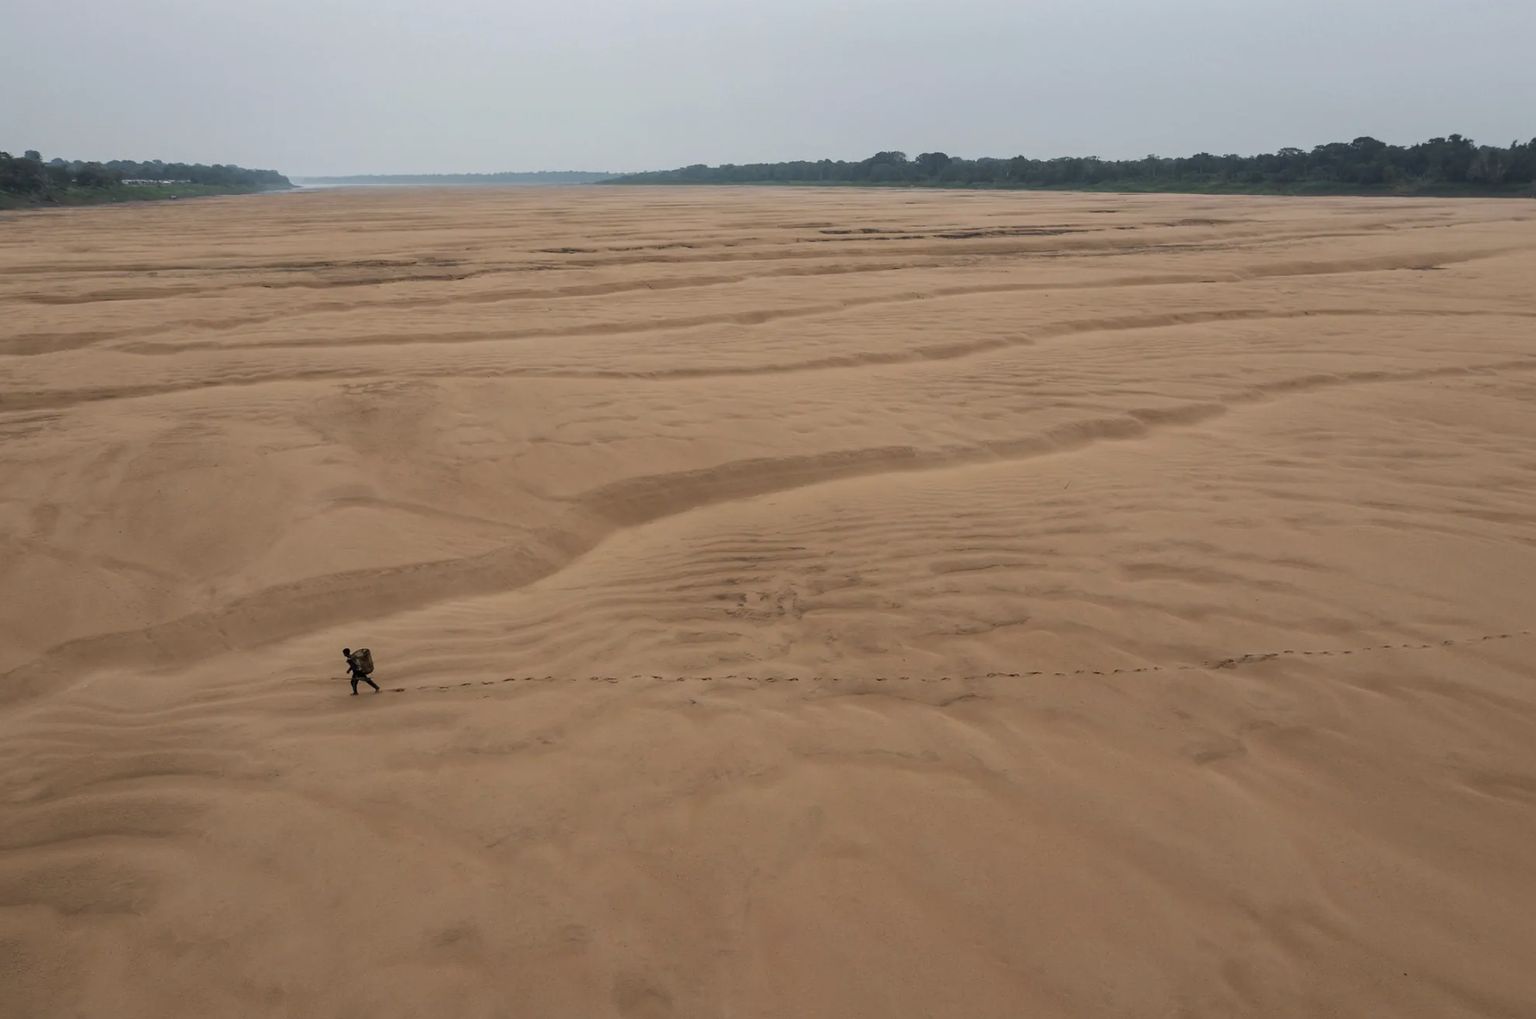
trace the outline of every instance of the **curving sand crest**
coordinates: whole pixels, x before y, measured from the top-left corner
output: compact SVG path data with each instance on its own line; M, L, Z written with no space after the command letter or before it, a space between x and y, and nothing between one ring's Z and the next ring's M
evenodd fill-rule
M941 1017L1528 1016L1536 1001L1536 205L1519 201L1322 200L829 190L581 189L357 190L0 216L0 1017ZM385 693L348 696L341 647L371 647Z

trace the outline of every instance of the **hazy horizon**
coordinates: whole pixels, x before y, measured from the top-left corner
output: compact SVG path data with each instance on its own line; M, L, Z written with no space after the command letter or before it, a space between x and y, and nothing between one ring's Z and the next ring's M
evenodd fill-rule
M160 159L275 168L292 176L638 170L799 159L859 159L881 149L1006 157L1187 155L1199 151L1249 153L1371 136L1399 145L1456 132L1499 146L1536 135L1529 99L1536 81L1527 43L1536 36L1536 4L1506 0L1299 1L1278 10L1253 11L1207 0L955 1L942 9L908 0L783 1L768 5L679 0L595 0L579 7L464 0L433 5L397 0L284 0L213 10L189 0L149 0L130 6L85 0L64 8L37 0L17 0L0 43L16 99L0 110L0 149L82 159Z

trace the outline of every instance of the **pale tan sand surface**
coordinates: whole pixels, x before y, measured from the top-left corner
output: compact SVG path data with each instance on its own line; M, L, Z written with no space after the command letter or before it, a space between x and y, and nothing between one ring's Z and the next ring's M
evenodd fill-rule
M11 1017L1135 1017L1536 1015L1536 260L1536 204L1519 201L1305 200L829 190L354 190L0 216L0 1016ZM341 647L371 647L385 693L348 696Z

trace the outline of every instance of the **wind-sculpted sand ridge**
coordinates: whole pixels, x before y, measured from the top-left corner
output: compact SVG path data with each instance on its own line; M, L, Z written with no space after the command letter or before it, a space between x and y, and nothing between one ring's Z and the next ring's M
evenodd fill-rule
M842 299L833 303L753 310L641 323L587 323L544 332L497 333L495 339L601 335L730 323L756 325L787 317L820 316L863 307L968 296L1066 290L1181 285L1400 270L1424 271L1497 255L1498 250L1460 253L1430 252L1340 263L1301 262L1265 266L1236 273L1205 274L954 286ZM316 315L354 314L359 304L329 302L283 312L221 318L198 317L110 331L69 330L66 334L18 332L0 353L37 354L94 346L189 329L211 334L279 322L287 324ZM747 275L648 280L638 284L611 283L569 286L548 291L481 292L439 297L394 298L367 302L368 310L462 308L479 305L571 299L738 285L754 278ZM130 352L156 354L205 349L225 349L230 343L136 343L120 347ZM768 270L762 278L817 275L847 276L850 272L903 272L914 266L894 265L878 269ZM418 336L351 337L344 342L351 345L421 342ZM435 336L436 342L472 342L489 338L481 332ZM266 342L268 346L314 346L316 339ZM160 300L152 291L134 290L132 300ZM49 304L45 298L23 297L22 302ZM181 298L184 292L172 288L167 296ZM97 299L62 302L90 305ZM123 298L105 297L108 302Z
M1531 666L1536 538L1536 219L1522 202L737 189L489 189L348 191L0 215L0 1016L959 1016L1521 1016L1535 1011L1536 673ZM383 692L349 696L338 650L370 646Z
M745 499L844 479L900 471L940 470L961 465L1066 452L1097 441L1146 437L1153 428L1200 424L1243 404L1329 387L1412 381L1501 371L1536 369L1536 359L1398 372L1377 371L1311 375L1263 383L1220 401L1130 410L1122 417L1075 420L1034 436L927 450L906 446L838 451L824 454L731 462L702 469L633 478L609 484L575 497L559 523L518 544L465 558L317 576L248 594L218 608L137 631L96 636L51 649L44 657L0 676L0 699L40 693L46 680L88 664L133 662L149 666L181 663L306 632L322 622L334 625L440 601L518 588L549 575L590 550L617 527L634 526L724 501ZM112 561L116 569L143 569L131 563ZM423 505L418 512L443 513Z
M1180 312L1116 319L1089 319L1046 325L1014 335L882 351L856 351L798 361L670 368L590 369L543 367L478 366L455 372L431 371L420 373L428 377L555 378L575 379L682 380L799 373L838 368L875 367L961 359L1006 348L1091 333L1158 329L1169 325L1337 317L1458 318L1477 317L1536 318L1536 312L1403 309L1393 311L1326 307L1300 310L1244 309ZM376 374L353 363L349 366L279 369L240 365L224 377L205 377L187 382L120 386L78 390L0 392L0 407L16 411L61 407L103 400L129 399L229 386L251 386L278 381L373 378ZM614 336L635 332L665 331L654 326L632 329L615 327L594 331L506 335L502 340ZM499 342L478 337L438 337L435 343L474 343ZM409 339L385 340L375 337L356 341L360 344L409 344ZM673 328L684 329L706 323L697 321L675 323ZM312 352L328 345L312 344L303 349ZM753 319L753 325L780 315ZM163 353L186 351L183 346Z
M578 497L559 525L539 532L526 542L467 558L325 575L243 596L212 613L198 613L139 631L95 636L54 648L41 660L0 675L0 699L35 695L41 677L67 675L85 664L133 662L147 666L177 663L306 632L320 622L341 623L442 600L516 588L548 575L592 548L615 527L636 525L722 501L746 498L835 480L894 471L930 470L987 459L1041 455L1102 438L1123 439L1145 434L1150 424L1188 424L1223 412L1221 407L1201 405L1173 410L1131 412L1126 418L1077 422L1040 437L997 441L977 447L922 450L904 446L733 462L704 469L618 481Z

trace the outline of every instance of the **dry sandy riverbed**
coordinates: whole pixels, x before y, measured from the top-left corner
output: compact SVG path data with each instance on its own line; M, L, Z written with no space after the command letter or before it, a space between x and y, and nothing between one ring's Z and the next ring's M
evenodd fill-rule
M1531 1016L1536 1005L1536 202L1308 200L832 190L586 188L344 191L0 216L0 1010L13 1017L798 1017ZM347 696L342 646L371 646L385 693Z

